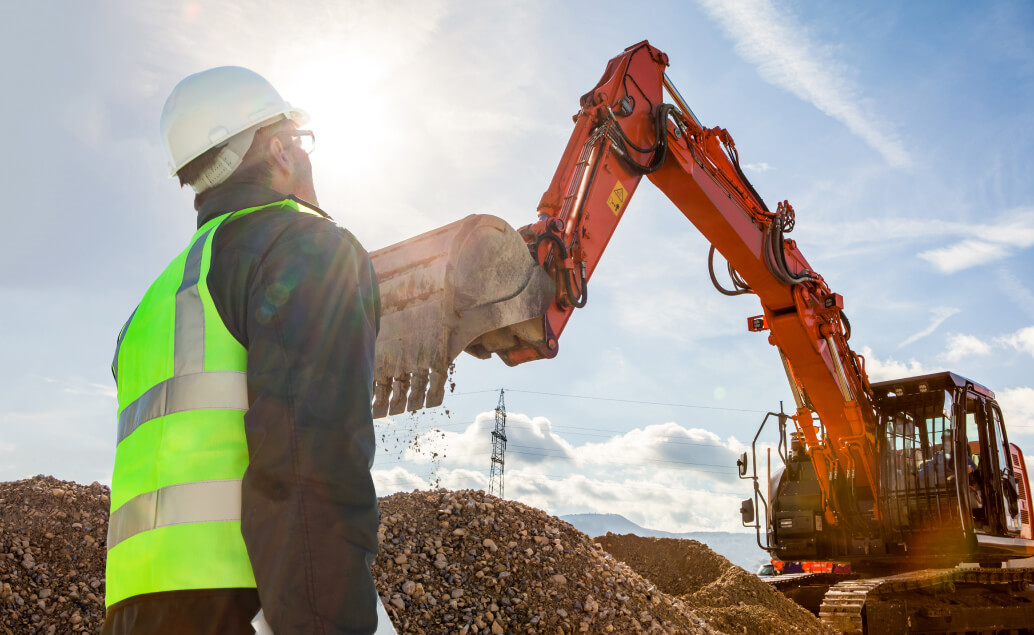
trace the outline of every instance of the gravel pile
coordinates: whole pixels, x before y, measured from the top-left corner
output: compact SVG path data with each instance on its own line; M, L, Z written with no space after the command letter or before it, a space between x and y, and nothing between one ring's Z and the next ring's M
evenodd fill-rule
M705 619L712 628L731 634L743 633L780 635L785 634L824 635L831 632L812 614L787 598L754 575L733 564L698 541L663 538L649 538L632 535L608 535L593 539L615 557L655 584L664 592L681 599L685 605L697 615Z
M380 554L373 568L376 584L400 634L456 633L460 635L517 633L563 635L574 633L645 633L702 634L715 632L676 598L667 595L573 527L541 511L516 502L501 500L479 491L436 490L397 494L381 499Z
M400 634L488 634L661 633L694 635L712 633L826 633L814 617L754 577L696 541L609 535L592 540L563 521L520 503L501 500L479 491L434 490L397 494L381 499L380 554L372 570L383 600ZM104 557L110 491L97 483L87 486L39 475L31 479L0 484L0 635L100 633L104 615Z
M99 633L104 618L104 576L109 490L96 482L88 487L42 475L27 480L0 483L0 632L4 635L21 635L79 633Z

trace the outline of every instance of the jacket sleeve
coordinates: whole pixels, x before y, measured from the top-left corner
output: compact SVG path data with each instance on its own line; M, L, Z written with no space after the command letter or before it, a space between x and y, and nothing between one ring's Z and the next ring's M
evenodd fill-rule
M376 627L376 604L379 600L369 569L377 550L378 508L370 470L376 448L370 407L374 364L374 345L379 324L380 304L376 277L367 253L348 232L322 218L302 221L303 230L277 240L255 269L247 287L245 324L248 347L248 384L250 407L244 418L251 461L243 480L242 532L255 574L260 602L274 633L352 634L373 633Z

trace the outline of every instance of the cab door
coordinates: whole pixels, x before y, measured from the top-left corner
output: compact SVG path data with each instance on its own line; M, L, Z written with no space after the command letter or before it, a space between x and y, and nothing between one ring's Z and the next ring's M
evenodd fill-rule
M965 499L968 504L975 532L985 534L1000 534L999 521L1001 505L993 483L994 461L991 456L993 447L988 422L988 408L984 397L972 390L967 390L965 397L965 444L962 448L965 452L966 479L965 484Z
M1000 535L1019 535L1021 529L1018 500L1019 496L1015 473L1011 461L1011 455L1001 413L997 403L989 400L987 404L989 427L989 442L991 446L994 465L993 475L991 479L1000 504L999 527L1002 532Z

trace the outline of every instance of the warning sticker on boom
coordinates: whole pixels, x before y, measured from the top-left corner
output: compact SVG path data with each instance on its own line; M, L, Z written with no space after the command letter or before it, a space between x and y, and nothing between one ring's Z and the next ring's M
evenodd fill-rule
M610 195L607 200L607 204L612 210L615 215L619 215L627 198L627 191L620 181L617 181Z

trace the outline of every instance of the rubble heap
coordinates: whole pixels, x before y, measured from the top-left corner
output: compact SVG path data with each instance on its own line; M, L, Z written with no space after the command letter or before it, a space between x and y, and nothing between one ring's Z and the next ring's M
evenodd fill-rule
M109 489L97 483L86 486L45 476L38 476L28 480L0 483L0 632L4 635L52 635L70 633L99 633L104 617L104 582Z
M595 539L604 549L658 586L664 592L681 599L688 608L708 622L713 628L730 634L743 633L781 635L785 634L824 635L830 632L809 612L793 602L754 575L745 571L697 541L665 538L649 538L632 535L609 534Z
M568 524L522 503L501 500L479 491L436 490L397 494L381 499L380 553L373 568L375 582L400 634L456 633L460 635L518 633L558 635L576 633L642 633L700 634L715 632L678 600L666 594Z
M756 578L695 541L611 535L592 540L563 521L520 503L502 500L480 492L439 490L401 493L381 499L380 554L372 570L378 590L400 634L500 635L507 633L566 635L577 633L658 634L761 633L826 633L816 619ZM87 486L39 475L31 479L0 484L0 635L56 635L100 632L104 615L104 560L110 490L97 483Z

